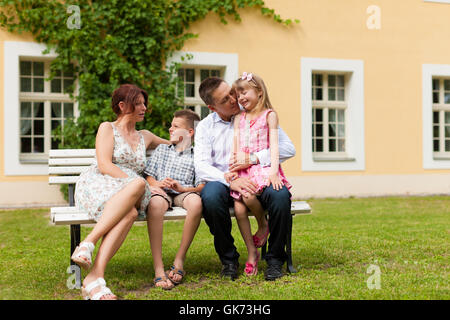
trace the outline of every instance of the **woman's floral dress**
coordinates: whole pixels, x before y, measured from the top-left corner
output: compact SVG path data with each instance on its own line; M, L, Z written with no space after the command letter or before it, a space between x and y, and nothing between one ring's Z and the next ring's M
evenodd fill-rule
M99 170L96 162L90 166L88 170L80 174L80 176L76 184L75 199L75 203L77 207L88 212L89 216L95 220L98 221L102 214L105 204L109 199L135 179L143 179L141 174L145 168L146 162L146 151L144 139L140 132L140 142L135 152L113 124L110 123L113 129L114 135L114 148L112 162L128 175L128 178L115 178L106 174L102 174ZM150 200L151 196L150 186L146 182L145 192L138 210L140 216L146 216L146 210Z

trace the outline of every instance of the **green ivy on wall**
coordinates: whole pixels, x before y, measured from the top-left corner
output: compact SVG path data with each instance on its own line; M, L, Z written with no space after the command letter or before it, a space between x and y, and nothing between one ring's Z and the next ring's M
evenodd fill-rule
M73 86L67 91L78 101L80 116L76 121L69 121L64 128L64 148L94 148L97 128L102 121L111 121L116 118L110 106L110 96L114 89L123 83L134 83L147 91L149 95L149 106L152 111L138 127L150 129L154 133L167 139L167 126L170 122L173 113L179 106L183 93L178 78L173 76L180 65L165 66L167 60L176 50L181 50L185 41L199 36L188 31L191 24L204 18L210 12L216 13L222 23L227 24L227 17L240 21L239 8L252 8L259 9L261 14L287 26L293 22L289 19L284 20L271 9L266 7L263 0L115 0L103 1L85 0L73 1L51 0L0 0L0 26L13 33L30 33L36 41L47 45L47 52L52 49L58 54L51 64L51 71L73 69L77 75L78 89L75 94Z

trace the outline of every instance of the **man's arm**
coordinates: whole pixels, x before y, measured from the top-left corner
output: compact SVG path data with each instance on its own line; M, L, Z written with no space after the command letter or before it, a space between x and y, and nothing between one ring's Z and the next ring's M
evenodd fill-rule
M279 150L279 157L280 163L286 160L295 156L296 152L295 148L292 142L283 130L279 126L278 130ZM255 153L255 154L258 159L260 164L264 167L271 165L270 156L270 149L266 149Z
M200 180L208 182L209 181L218 181L228 186L228 184L225 180L224 176L224 172L213 166L212 157L212 145L208 138L208 133L205 127L200 124L197 127L195 135L194 156L195 176Z

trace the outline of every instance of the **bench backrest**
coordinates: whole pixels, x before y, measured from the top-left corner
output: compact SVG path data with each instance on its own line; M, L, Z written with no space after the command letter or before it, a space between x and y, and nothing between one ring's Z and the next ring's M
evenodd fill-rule
M49 184L75 184L81 172L85 171L89 166L95 162L95 149L61 149L57 150L50 150L48 161Z

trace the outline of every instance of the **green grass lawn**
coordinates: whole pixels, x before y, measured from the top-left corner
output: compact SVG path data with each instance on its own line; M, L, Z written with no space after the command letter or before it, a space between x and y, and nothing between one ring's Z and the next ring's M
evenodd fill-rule
M313 199L308 201L314 210L312 215L299 215L294 218L293 235L293 259L299 273L285 276L276 281L268 282L264 280L265 261L260 263L260 271L256 277L248 278L242 273L246 258L246 250L234 219L233 233L240 255L240 278L233 282L219 278L221 265L213 247L213 239L203 220L189 252L185 267L187 274L184 283L170 291L155 288L152 283L154 275L146 227L143 223L135 224L122 247L109 264L105 278L112 291L122 299L259 299L450 299L449 271L450 227L450 196L437 196L432 197L399 197L332 199ZM49 223L49 209L0 210L0 299L82 299L79 290L67 289L70 243L68 226L54 226ZM184 221L170 221L165 223L163 251L166 267L170 266L178 246ZM376 274L366 272L371 264L379 268L379 289L368 289L367 280ZM91 228L82 227L82 239ZM252 225L256 228L255 220L251 217Z

